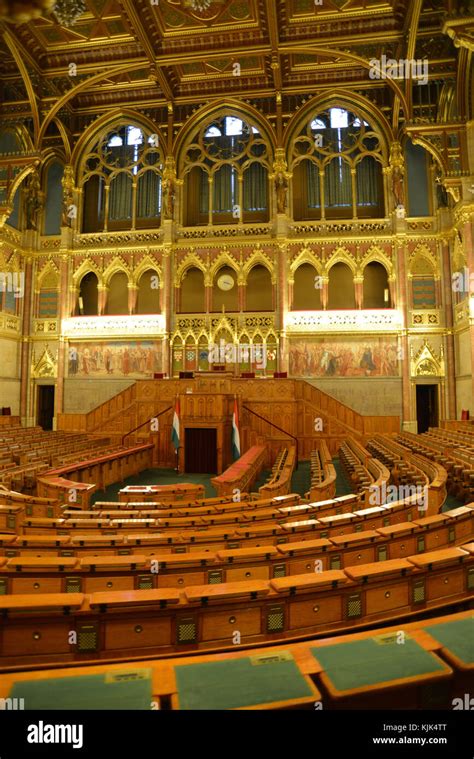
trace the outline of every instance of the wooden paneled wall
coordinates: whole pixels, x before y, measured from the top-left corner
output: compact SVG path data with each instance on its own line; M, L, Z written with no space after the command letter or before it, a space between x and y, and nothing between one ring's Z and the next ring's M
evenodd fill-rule
M128 446L154 440L154 466L175 466L175 457L171 442L171 428L174 404L178 394L183 404L182 413L192 427L192 417L199 419L203 426L216 426L223 423L218 398L237 396L239 402L242 452L251 446L266 444L268 448L268 466L272 463L281 447L290 443L293 435L298 439L299 459L308 459L318 440L325 439L332 456L336 453L342 441L351 435L363 441L365 437L378 432L400 432L400 417L366 417L302 380L288 379L241 379L197 376L191 380L141 380L86 414L60 414L58 420L58 429L62 430L106 434L115 442L120 443L124 435L131 433L125 441ZM158 432L152 432L149 420L161 414ZM232 413L226 400L229 422ZM273 424L285 431L281 433ZM208 409L209 402L213 410ZM213 400L206 401L206 396Z

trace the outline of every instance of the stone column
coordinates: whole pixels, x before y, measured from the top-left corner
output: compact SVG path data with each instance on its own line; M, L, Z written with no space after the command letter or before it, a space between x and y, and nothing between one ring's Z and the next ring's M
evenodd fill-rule
M364 280L363 276L354 276L355 300L357 309L363 309L363 284Z
M33 293L33 258L31 254L32 247L36 247L36 241L37 233L30 230L24 233L29 239L25 241L30 249L30 254L24 258L24 285L23 308L21 332L20 381L20 412L21 424L24 426L29 426L34 423L31 417L33 410L29 407L28 400L28 390L30 382L30 337L31 309Z
M469 220L463 219L463 245L466 256L467 268L467 281L468 293L470 333L471 363L472 387L471 394L474 398L474 308L474 253L473 246L474 236L473 223ZM474 409L470 409L472 415Z
M441 239L441 254L443 275L444 293L444 311L446 322L445 349L445 359L447 390L447 419L456 419L456 389L454 335L453 330L453 304L452 281L450 262L450 257L449 240Z
M245 283L238 283L238 310L243 313L246 309L246 287Z
M396 277L394 276L390 276L388 279L389 291L390 295L391 307L396 309L398 306L397 298Z
M171 247L164 247L162 263L163 271L163 283L162 314L164 318L164 327L165 331L163 357L163 372L170 376L171 372L170 365L170 341L172 329L172 289L173 285L172 276L172 251Z
M105 314L106 309L108 292L108 288L106 285L98 284L98 315L101 316Z
M206 313L210 313L212 309L212 298L213 288L212 283L210 284L205 284L205 309Z
M321 302L321 303L323 310L327 310L328 300L328 294L329 296L328 289L329 279L327 276L323 276L322 279Z
M137 302L138 294L138 286L132 283L128 283L128 309L130 316L136 313Z
M399 356L402 366L402 426L403 430L417 433L417 425L412 408L412 386L410 374L410 360L408 334L408 315L407 292L406 265L406 249L405 238L401 236L398 239L397 261L398 271L399 299L399 308L403 315L403 328L400 337L400 351Z
M58 311L58 331L59 335L58 354L57 380L55 398L55 411L53 423L54 430L58 427L58 414L63 413L64 407L64 380L67 373L67 339L62 336L62 320L67 317L69 312L67 296L68 290L69 266L69 257L67 251L63 250L60 263L60 295L65 294L60 299ZM67 234L64 243L67 244ZM63 243L63 237L62 235L61 247ZM70 230L64 229L66 233Z
M277 322L276 326L280 333L280 344L278 368L279 371L288 371L289 363L288 349L289 349L286 333L286 318L288 311L288 291L287 254L287 246L280 243L278 251L278 303Z

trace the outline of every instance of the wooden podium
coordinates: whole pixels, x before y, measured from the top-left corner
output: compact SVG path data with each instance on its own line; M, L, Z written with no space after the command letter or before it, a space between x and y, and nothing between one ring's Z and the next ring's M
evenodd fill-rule
M193 393L179 393L180 409L180 430L181 446L179 450L179 472L185 472L186 448L186 429L216 429L216 473L219 474L232 464L231 443L231 431L234 397L234 393L207 393L193 392Z

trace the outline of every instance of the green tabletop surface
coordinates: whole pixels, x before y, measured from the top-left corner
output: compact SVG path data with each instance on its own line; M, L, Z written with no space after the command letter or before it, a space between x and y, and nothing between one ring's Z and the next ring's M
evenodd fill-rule
M309 697L313 694L310 687L291 656L287 651L276 655L264 655L197 664L176 666L175 671L179 697L180 708L186 710L223 710Z
M152 698L152 671L148 669L116 671L107 674L101 674L15 682L8 698L23 698L26 710L150 710Z
M460 660L467 664L472 664L474 661L474 616L468 618L440 623L425 628L426 631Z
M377 637L325 646L311 649L312 654L319 662L336 690L346 691L396 680L434 673L445 670L443 663L433 654L424 650L417 642L405 636L403 643L398 643L396 635L382 635Z

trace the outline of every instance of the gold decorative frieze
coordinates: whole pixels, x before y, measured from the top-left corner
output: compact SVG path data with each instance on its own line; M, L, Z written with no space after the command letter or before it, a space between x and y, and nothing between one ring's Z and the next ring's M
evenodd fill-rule
M411 317L410 321L412 327L431 327L442 326L442 313L440 309L434 310L415 310L410 312Z
M403 326L403 317L401 312L395 309L378 310L312 311L295 311L287 313L285 321L285 328L287 333L295 334L302 333L322 332L356 331L367 332L400 331Z
M76 234L74 237L74 245L78 248L104 248L108 246L114 246L144 243L145 244L161 244L163 233L160 228L151 232L136 231L116 232L106 232L98 234Z
M56 334L58 331L58 320L54 319L34 319L34 330L35 334Z
M188 239L197 239L217 237L238 237L261 236L265 235L270 236L272 227L271 223L264 223L260 224L230 225L218 225L202 227L178 227L177 234L177 238Z
M429 232L433 232L433 233L437 231L436 224L436 219L426 218L422 218L420 219L407 219L407 225L409 230L418 231L424 233Z
M21 320L18 316L6 313L0 313L0 333L13 334L20 334L21 328Z
M61 236L42 236L40 244L41 249L59 249L61 242Z
M318 221L310 222L306 221L302 222L296 222L289 225L289 232L292 237L300 236L304 234L323 236L328 236L345 234L350 235L355 235L381 233L392 233L392 224L391 220L378 220L365 222L358 221L342 222Z
M246 314L242 316L243 326L252 328L257 327L261 327L270 328L274 327L275 319L275 315L273 313L266 315L258 315Z
M71 338L102 338L122 336L156 336L165 334L165 319L163 315L129 315L127 316L106 316L74 317L63 319L61 327L62 335Z

